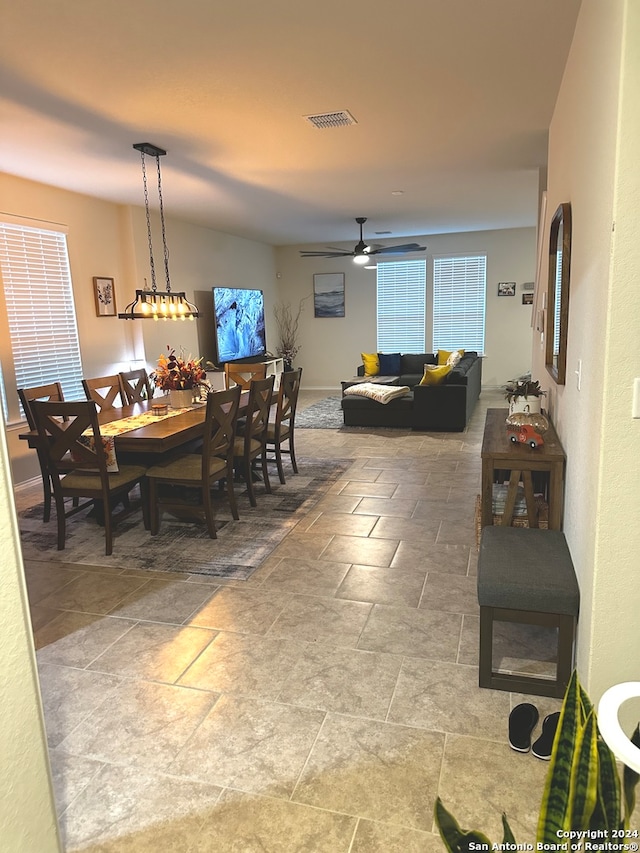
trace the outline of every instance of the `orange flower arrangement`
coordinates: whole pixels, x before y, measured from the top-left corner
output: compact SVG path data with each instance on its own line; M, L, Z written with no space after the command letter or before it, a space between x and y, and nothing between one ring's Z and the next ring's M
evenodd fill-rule
M206 378L206 371L201 367L202 357L194 360L191 355L186 359L182 352L180 357L175 355L175 350L167 345L168 355L160 355L157 370L150 375L155 386L165 391L174 390L189 390L199 386Z

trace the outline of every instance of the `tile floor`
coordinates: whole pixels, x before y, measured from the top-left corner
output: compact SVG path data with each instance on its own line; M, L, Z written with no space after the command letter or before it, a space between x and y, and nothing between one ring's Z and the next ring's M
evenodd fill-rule
M433 824L433 805L438 793L464 826L482 828L492 840L501 841L500 814L505 809L518 842L532 842L547 764L508 748L506 723L510 709L526 697L477 688L478 612L475 589L474 501L480 482L480 446L486 406L503 404L498 394L484 393L465 434L422 434L401 430L297 431L298 456L352 458L352 467L248 581L222 584L219 580L64 565L30 562L26 567L59 820L66 850L108 853L254 853L418 853L444 850ZM556 700L530 697L545 715L559 706ZM19 501L40 500L38 489L19 493ZM301 406L326 395L305 393Z

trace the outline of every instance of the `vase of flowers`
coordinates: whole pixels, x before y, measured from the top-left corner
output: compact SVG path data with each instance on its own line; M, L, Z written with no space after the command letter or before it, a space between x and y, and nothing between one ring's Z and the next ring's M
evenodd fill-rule
M175 350L167 346L168 353L160 355L156 370L150 375L154 386L169 394L171 408L182 408L191 406L195 395L206 380L206 373L202 366L202 358L193 359L191 355L186 359L182 350L180 356L176 355Z
M515 380L512 380L504 386L505 397L509 404L509 415L519 412L528 413L541 413L541 398L547 394L540 386L539 381L533 379L528 375Z

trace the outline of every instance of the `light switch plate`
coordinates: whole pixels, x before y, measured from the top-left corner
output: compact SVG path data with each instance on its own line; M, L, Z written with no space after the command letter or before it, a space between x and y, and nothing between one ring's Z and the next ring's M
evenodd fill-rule
M640 418L640 378L635 378L633 385L632 418Z

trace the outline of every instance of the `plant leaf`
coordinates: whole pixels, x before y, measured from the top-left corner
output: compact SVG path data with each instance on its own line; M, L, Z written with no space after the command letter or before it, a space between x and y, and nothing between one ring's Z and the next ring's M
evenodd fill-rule
M505 813L503 812L502 816L503 832L503 845L507 844L507 843L516 845L516 842L511 829L508 823L507 818Z
M574 670L566 690L546 779L537 828L537 841L557 846L558 831L570 829L571 805L572 794L571 789L571 770L574 758L574 751L578 732L583 723L584 701L576 670Z
M621 798L620 782L614 754L600 735L597 742L599 765L598 781L597 804L590 823L589 828L600 828L608 830L610 834L615 829L620 829L620 820Z
M439 796L435 802L434 814L435 820L441 837L449 853L462 853L469 850L471 842L488 845L487 849L491 849L492 845L488 838L480 832L475 830L463 830L453 816L444 806ZM506 820L503 815L503 826Z
M598 782L598 754L596 714L592 706L585 724L577 733L577 738L571 775L571 788L573 795L570 805L570 828L574 830L589 828L592 815L597 802Z
M629 828L631 816L634 810L636 801L635 794L635 789L640 779L640 774L625 765L623 773L624 803L625 805L624 828ZM640 748L640 722L636 728L631 738L632 745Z

